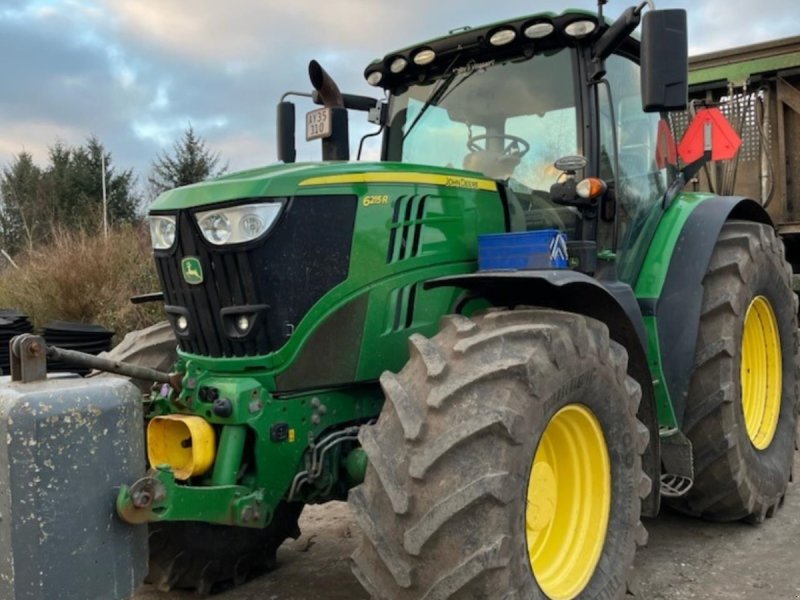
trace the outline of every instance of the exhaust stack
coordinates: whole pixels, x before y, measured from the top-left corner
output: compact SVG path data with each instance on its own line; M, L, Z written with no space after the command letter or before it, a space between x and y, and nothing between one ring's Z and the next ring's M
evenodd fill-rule
M322 139L322 159L328 161L349 161L349 138L347 109L345 108L343 96L339 88L333 79L316 60L311 60L308 68L310 80L324 106L330 110L331 128L330 136Z

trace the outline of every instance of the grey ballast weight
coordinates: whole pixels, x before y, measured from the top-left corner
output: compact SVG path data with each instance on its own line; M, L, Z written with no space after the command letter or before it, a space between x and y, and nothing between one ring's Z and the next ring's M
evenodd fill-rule
M115 516L116 483L135 480L145 474L143 424L140 391L123 379L54 379L29 383L10 382L6 377L0 385L0 600L122 600L131 596L147 574L147 528L127 525Z

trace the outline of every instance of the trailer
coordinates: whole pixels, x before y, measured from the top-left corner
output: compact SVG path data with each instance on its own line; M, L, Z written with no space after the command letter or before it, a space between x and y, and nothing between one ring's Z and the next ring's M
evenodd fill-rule
M684 113L673 113L673 123L677 135L682 133L699 107L711 105L720 107L743 141L738 154L732 161L715 161L690 182L690 187L697 191L713 192L724 196L733 195L757 199L769 214L783 239L794 274L800 273L800 152L795 151L800 140L800 36L786 38L690 57L690 109ZM800 279L795 275L795 287L797 291Z

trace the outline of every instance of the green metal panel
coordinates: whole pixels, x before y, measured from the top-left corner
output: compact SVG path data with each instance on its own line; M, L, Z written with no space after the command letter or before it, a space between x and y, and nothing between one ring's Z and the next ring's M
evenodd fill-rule
M689 77L690 86L715 81L728 81L736 85L742 85L754 74L777 71L800 66L800 51L799 53L768 58L763 58L712 67L690 72Z
M637 297L641 299L656 299L660 296L668 271L673 251L679 239L683 227L691 214L700 203L715 196L705 193L691 193L685 192L678 195L664 214L648 251L634 288Z
M356 380L376 379L383 369L399 369L407 358L406 341L411 333L435 334L440 317L451 309L459 291L443 289L425 291L420 284L435 277L473 272L476 268L478 235L505 230L505 215L497 192L473 188L474 182L488 182L484 178L468 179L468 187L460 187L464 172L432 169L425 175L452 178L456 184L408 183L326 183L300 186L318 195L355 193L359 198L348 278L318 301L297 325L292 336L284 346L271 355L240 358L214 358L180 353L183 358L204 369L229 374L260 370L258 377L268 391L275 391L274 377L290 368L308 339L323 322L346 304L363 295L367 296L368 307ZM414 307L403 307L403 312L414 311L410 327L391 327L398 293L416 285ZM411 196L426 197L424 215L392 224L395 205ZM410 238L419 233L418 249L409 257L409 250L401 257L398 250L404 234ZM315 170L315 178L340 175L355 176L353 164L344 170L325 169L325 174ZM397 174L419 174L422 168L403 165ZM395 253L388 257L392 229L395 230ZM360 174L380 173L367 164ZM373 203L373 198L386 198L386 203Z
M122 517L136 522L158 520L196 520L253 527L265 527L279 502L285 500L299 473L307 469L310 449L332 431L378 417L384 398L376 381L383 370L399 370L408 359L408 338L412 333L436 334L440 317L452 311L460 292L453 289L424 290L422 284L429 279L472 272L476 269L478 235L506 230L506 216L495 182L477 173L396 163L340 163L336 164L279 165L237 174L162 194L151 210L172 211L232 200L257 197L357 195L358 203L347 278L322 297L302 318L285 344L271 355L233 358L214 358L179 352L181 365L185 368L183 388L176 398L167 388L154 400L152 416L177 412L201 416L221 432L213 474L187 485L176 482L170 469L156 468L150 474L166 492L158 502L145 509L134 507L129 488L121 489L117 506ZM341 388L277 394L276 379L293 366L315 332L351 302L364 300L366 309L361 332L347 331L348 336L361 336L354 379ZM347 489L363 474L363 460L347 446L332 448L318 477L310 484L297 490L292 499L306 502L345 497ZM221 418L201 391L215 388L215 396L230 401L230 414ZM285 439L273 434L276 426L286 430ZM244 466L247 472L243 478L236 477Z
M780 39L692 57L689 66L689 83L695 85L719 81L728 82L738 86L746 83L751 77L761 74L768 74L800 67L800 36Z
M674 200L663 216L648 251L634 288L638 300L653 304L657 302L661 294L673 254L684 226L692 213L703 201L713 198L713 194L691 193L681 193ZM646 316L644 320L648 338L648 361L654 386L660 427L664 436L675 431L678 425L664 377L662 359L664 350L660 346L658 337L657 320L655 316Z
M174 189L161 194L151 206L149 210L159 212L199 207L237 199L272 197L287 197L299 194L317 194L322 191L318 185L302 185L305 180L363 175L372 176L382 176L402 181L403 176L421 174L430 177L444 177L442 185L458 189L460 181L472 182L487 181L483 174L460 170L391 162L371 163L343 163L306 163L278 164L222 176L214 180ZM366 193L366 187L360 187L361 191Z

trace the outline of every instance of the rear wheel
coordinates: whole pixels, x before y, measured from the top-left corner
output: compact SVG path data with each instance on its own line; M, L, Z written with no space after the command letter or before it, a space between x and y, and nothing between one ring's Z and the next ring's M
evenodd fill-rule
M411 359L398 376L387 372L380 379L388 400L376 426L362 429L361 442L371 461L364 484L350 492L350 504L365 536L353 557L353 571L373 597L390 600L542 599L555 600L623 598L637 542L644 543L647 536L639 520L641 499L649 493L651 483L641 470L641 455L648 442L648 431L636 418L641 389L627 374L626 350L610 340L605 325L578 315L548 310L492 311L472 319L456 316L445 317L443 330L431 340L416 335L411 338Z
M699 329L694 371L690 384L684 430L693 444L695 461L695 485L688 495L674 503L679 510L714 520L735 520L745 518L756 521L772 516L783 500L791 477L796 431L797 391L797 301L791 287L791 269L785 260L783 246L771 227L750 222L729 222L723 227L704 281L703 309Z

